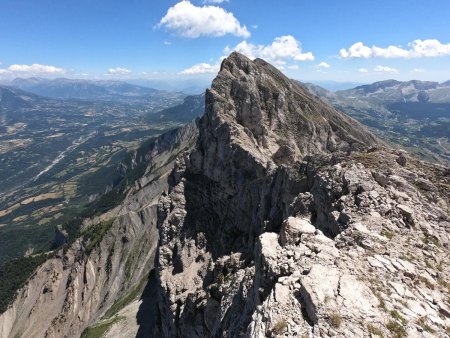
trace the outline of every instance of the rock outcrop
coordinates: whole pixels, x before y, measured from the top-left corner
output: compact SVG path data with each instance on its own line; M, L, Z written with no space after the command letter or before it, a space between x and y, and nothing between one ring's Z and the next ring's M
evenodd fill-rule
M261 60L252 61L236 52L223 61L220 71L206 95L206 112L200 121L199 140L195 150L179 158L169 194L160 199L158 220L160 235L157 271L161 322L158 335L165 337L265 337L269 336L310 337L430 336L431 332L443 335L450 321L441 308L448 308L447 260L448 246L448 169L428 166L411 159L398 161L403 154L387 148L358 123L330 107L284 76L272 66ZM430 188L427 193L416 183L426 179Z

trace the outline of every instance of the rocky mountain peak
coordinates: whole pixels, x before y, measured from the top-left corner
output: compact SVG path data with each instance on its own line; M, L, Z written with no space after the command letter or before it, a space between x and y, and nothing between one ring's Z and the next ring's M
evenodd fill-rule
M400 152L379 146L380 142L356 122L326 104L263 60L251 60L235 52L223 61L220 71L206 95L205 115L199 121L199 139L196 149L179 160L170 194L161 198L159 206L160 239L157 277L160 297L159 306L161 317L160 335L166 337L275 337L288 336L335 337L412 336L426 325L433 325L432 330L442 332L445 320L437 315L448 305L431 305L423 295L439 288L422 280L420 276L428 264L420 258L416 265L405 259L418 250L404 242L420 237L442 243L448 243L447 226L448 194L438 192L443 169L426 166ZM437 262L445 258L434 248L422 246L424 257L432 250ZM433 207L433 199L431 190L440 196L438 207ZM409 311L410 302L428 310ZM394 299L389 297L400 287L401 297ZM423 323L418 329L407 321ZM421 318L429 309L429 318ZM404 296L407 288L410 296Z
M203 125L204 147L209 147L211 133L216 138L221 134L224 138L237 143L246 150L253 153L263 163L273 162L278 163L291 163L300 159L305 155L324 152L345 151L380 144L363 126L331 107L285 76L277 69L261 59L251 60L241 54L234 52L222 62L221 69L206 96L206 114Z

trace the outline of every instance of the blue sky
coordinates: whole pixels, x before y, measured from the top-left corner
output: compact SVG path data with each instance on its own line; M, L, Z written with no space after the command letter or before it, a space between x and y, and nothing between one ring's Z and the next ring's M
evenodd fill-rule
M370 82L389 78L445 81L450 79L450 0L421 1L417 0L376 1L334 0L208 0L175 1L165 0L76 0L0 0L0 79L29 76L105 78L147 78L164 79L213 78L222 57L235 49L253 57L262 57L275 64L289 76L301 80Z

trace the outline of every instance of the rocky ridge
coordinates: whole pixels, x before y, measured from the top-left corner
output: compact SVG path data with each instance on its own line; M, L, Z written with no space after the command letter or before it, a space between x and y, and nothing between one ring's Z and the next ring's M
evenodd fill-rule
M314 337L427 336L448 334L448 257L448 168L424 165L401 152L388 149L359 124L315 98L262 60L252 61L234 52L221 66L221 70L206 95L206 113L200 122L198 149L181 157L169 195L161 198L159 205L158 277L161 321L158 335L166 337L242 337L293 336Z

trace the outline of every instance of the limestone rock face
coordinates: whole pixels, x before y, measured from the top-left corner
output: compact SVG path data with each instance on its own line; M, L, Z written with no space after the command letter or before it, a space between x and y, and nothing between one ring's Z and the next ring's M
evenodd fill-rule
M341 150L357 149L366 146L371 146L381 143L357 122L314 97L305 89L287 78L271 65L260 59L253 61L237 53L233 53L222 63L220 72L213 82L211 88L206 94L206 111L200 125L200 149L205 157L202 170L210 177L216 180L220 180L218 168L225 164L230 170L254 164L248 161L253 161L267 168L271 164L291 164L309 154ZM231 161L243 160L240 166L232 165ZM245 154L251 154L250 159L245 159ZM222 172L226 173L226 168L222 168Z
M396 330L405 336L429 337L431 333L443 335L450 321L446 315L449 237L448 197L449 169L427 165L385 146L356 122L326 105L262 60L252 61L236 52L223 61L220 72L206 95L206 112L199 122L199 141L193 151L178 158L169 193L160 199L158 224L160 236L157 268L160 322L156 336L169 337L356 337L393 336ZM408 160L398 162L399 154Z
M315 234L316 229L311 223L308 219L297 218L290 216L282 223L280 234L280 245L284 246L287 244L294 244L299 242L301 238L302 234Z

